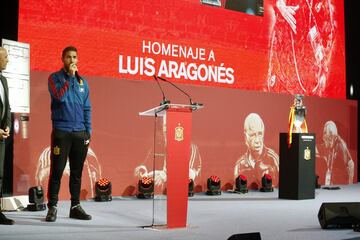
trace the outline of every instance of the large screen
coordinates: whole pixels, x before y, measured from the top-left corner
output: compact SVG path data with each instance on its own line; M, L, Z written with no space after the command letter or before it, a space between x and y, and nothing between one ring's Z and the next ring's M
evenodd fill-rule
M31 43L31 70L52 71L61 67L59 60L62 49L68 45L74 45L80 50L79 57L81 59L80 72L85 75L134 80L152 80L153 74L180 83L294 94L299 93L307 95L336 98L346 98L345 83L344 12L343 1L323 0L273 0L269 1L255 0L175 0L159 1L121 0L117 1L107 0L44 0L40 1L28 0L20 0L19 21L19 41Z

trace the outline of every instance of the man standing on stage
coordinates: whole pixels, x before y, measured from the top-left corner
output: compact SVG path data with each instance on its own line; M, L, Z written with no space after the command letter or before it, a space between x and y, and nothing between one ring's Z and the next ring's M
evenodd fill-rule
M70 180L69 185L71 197L71 201L70 218L85 220L90 220L91 216L86 213L80 205L80 196L82 172L90 141L91 127L91 107L89 95L89 88L87 83L78 73L78 66L77 49L72 46L68 46L63 50L62 55L63 68L56 72L51 74L48 79L48 88L51 98L51 117L52 121L51 150L51 166L48 189L48 212L45 221L52 222L56 221L58 196L60 188L61 179L68 157L70 168Z
M2 192L3 174L4 170L5 150L5 141L10 135L11 119L11 115L9 102L8 89L7 79L2 75L1 71L5 69L7 65L8 61L8 54L6 49L0 46L0 199L2 196ZM10 225L14 224L14 221L5 217L5 216L1 211L1 205L0 208L0 224Z

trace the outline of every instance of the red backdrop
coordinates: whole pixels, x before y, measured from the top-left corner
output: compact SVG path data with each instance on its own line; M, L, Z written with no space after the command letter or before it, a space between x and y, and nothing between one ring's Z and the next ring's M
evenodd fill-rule
M264 1L264 16L260 17L226 9L202 4L197 0L177 0L143 2L138 0L128 1L93 0L21 1L19 12L19 41L31 43L31 109L29 127L29 138L23 140L20 133L15 135L14 193L25 193L30 185L41 184L46 189L49 156L48 151L51 130L50 113L50 98L47 89L47 78L50 73L61 68L61 50L68 45L75 45L79 51L79 72L89 81L93 111L93 133L91 147L92 151L84 171L82 198L93 197L93 182L101 176L108 178L113 182L113 195L134 195L139 173L135 170L140 166L147 171L152 167L149 158L153 144L153 119L138 117L138 112L157 106L162 96L151 75L158 74L178 84L196 100L205 103L205 108L193 114L193 138L195 183L198 191L205 191L207 178L212 174L221 177L224 189L233 188L235 163L246 150L243 125L246 116L251 113L259 114L265 125L265 145L279 154L278 133L287 131L288 112L293 97L286 94L301 93L307 96L303 101L308 108L308 123L310 131L317 134L318 143L322 144L322 133L325 122L331 120L335 122L339 133L346 143L353 160L357 161L357 106L355 102L343 100L345 96L345 71L344 48L343 1L312 1L312 6L301 0L287 3L298 8L295 15L297 24L295 30L283 19L281 9L277 8L275 2ZM167 84L164 90L173 103L187 103L187 98ZM317 164L317 171L323 184L327 167L320 157ZM66 175L61 190L61 198L68 198ZM340 184L346 182L345 172Z
M286 8L279 8L276 3L284 0L264 1L264 17L202 4L197 0L158 0L146 2L139 0L128 1L94 0L83 0L33 1L20 1L19 18L19 40L31 43L31 70L53 71L59 67L59 57L62 49L67 45L74 45L79 48L80 70L84 75L113 77L123 79L151 80L154 74L169 78L173 81L183 83L289 93L300 93L337 98L345 98L345 62L343 1L334 1L316 0L309 3L305 0L287 1L288 6L297 8L294 18L297 26L294 30L284 16Z
M128 195L135 194L138 178L134 170L139 166L144 166L148 171L152 170L152 157L154 121L149 117L140 117L138 113L158 105L161 100L161 94L155 82L125 80L121 81L115 78L88 77L91 93L91 100L93 107L93 132L90 146L96 155L97 162L92 155L88 157L90 164L93 168L85 168L83 175L83 197L90 197L91 193L89 172L100 174L113 182L113 195ZM235 89L182 85L178 85L192 95L194 100L203 102L205 107L193 113L193 126L192 143L197 146L195 159L193 165L194 170L199 171L195 180L198 191L206 191L206 179L213 174L219 176L225 189L231 188L234 183L234 167L236 162L246 150L244 131L244 120L249 113L258 113L265 125L264 144L279 154L279 132L286 132L289 110L293 97L289 95L239 90ZM50 72L32 72L31 77L31 111L29 126L29 138L24 140L20 133L15 136L14 165L14 190L19 192L28 188L15 185L24 183L23 179L28 179L27 184L31 186L40 182L46 190L47 180L45 173L48 159L41 160L41 155L50 143L51 124L50 117L50 98L47 88L47 77ZM357 169L357 103L353 101L311 97L305 97L304 102L308 110L307 122L310 132L314 132L317 136L318 145L322 144L323 129L325 122L331 120L336 124L339 134L345 141ZM173 103L188 103L187 97L169 85L162 85L168 97ZM317 163L317 171L320 176L320 182L324 183L326 169L328 169L321 158ZM62 199L68 195L67 175L62 185ZM346 183L346 171L344 170L342 179L340 183ZM39 169L44 169L44 177L38 176ZM162 169L164 163L160 162L155 169ZM354 180L358 179L355 172Z

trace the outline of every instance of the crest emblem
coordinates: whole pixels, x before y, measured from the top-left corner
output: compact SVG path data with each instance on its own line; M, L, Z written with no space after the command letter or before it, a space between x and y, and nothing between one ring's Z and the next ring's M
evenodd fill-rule
M54 155L60 155L60 148L57 146L55 146L53 150Z
M308 146L304 151L304 159L306 160L310 160L311 158L311 151Z
M184 139L184 129L180 124L179 122L178 125L175 129L175 140L178 141L183 141Z

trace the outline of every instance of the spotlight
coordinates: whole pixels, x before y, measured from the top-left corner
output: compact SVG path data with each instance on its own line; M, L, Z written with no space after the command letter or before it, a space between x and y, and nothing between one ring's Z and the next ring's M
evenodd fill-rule
M194 183L193 179L189 178L188 194L188 197L190 197L194 196Z
M104 178L100 178L95 184L95 201L101 202L108 201L112 201L112 187L111 183L108 179Z
M32 187L28 190L29 198L29 203L31 203L27 205L27 210L32 211L42 211L46 209L46 205L44 203L44 195L43 190L41 186L34 186L36 187Z
M208 195L221 195L221 181L218 177L213 175L207 179L207 185L208 191L205 193Z
M137 198L146 199L152 198L154 194L154 182L152 178L148 177L143 177L143 178L139 180L138 185L138 191Z
M242 193L246 193L248 192L247 183L247 179L245 175L241 175L241 173L235 180L235 191L238 192Z
M273 192L272 182L272 178L271 175L267 174L264 174L263 178L262 176L262 187L260 189L261 192Z

